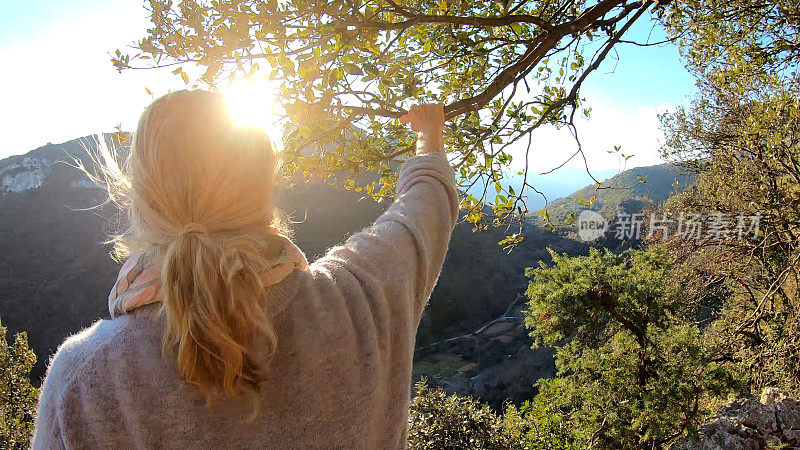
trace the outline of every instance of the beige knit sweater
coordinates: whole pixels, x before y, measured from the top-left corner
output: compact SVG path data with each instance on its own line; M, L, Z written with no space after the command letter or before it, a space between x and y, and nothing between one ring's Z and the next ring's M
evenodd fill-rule
M310 271L297 271L270 289L269 295L284 307L277 313L278 350L268 364L268 379L262 390L261 414L254 422L244 422L250 407L222 399L206 408L203 396L179 381L173 364L161 359L162 324L156 317L157 305L143 306L113 320L101 320L65 341L53 357L42 389L34 443L34 448L341 448L392 449L405 447L413 348L420 317L440 272L459 209L453 171L442 154L428 154L410 158L400 170L396 202L370 227L354 235L311 265Z

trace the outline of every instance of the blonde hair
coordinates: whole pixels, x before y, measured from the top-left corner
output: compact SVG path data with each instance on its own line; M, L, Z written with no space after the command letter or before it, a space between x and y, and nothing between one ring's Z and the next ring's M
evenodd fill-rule
M252 397L265 378L262 366L264 352L271 355L277 347L277 338L269 312L262 276L268 269L267 258L279 250L269 230L276 218L273 204L277 156L263 130L239 126L231 120L222 95L201 91L179 91L159 98L144 111L138 125L124 171L106 176L111 198L126 208L131 228L116 239L116 257L123 257L134 251L158 250L164 252L161 278L164 298L160 311L166 319L162 354L175 357L179 378L204 392L210 402L213 393Z

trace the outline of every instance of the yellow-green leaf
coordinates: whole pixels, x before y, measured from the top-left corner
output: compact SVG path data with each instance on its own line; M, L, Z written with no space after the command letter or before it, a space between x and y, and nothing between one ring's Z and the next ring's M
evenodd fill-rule
M345 71L349 74L356 75L362 75L363 73L359 67L355 64L351 63L345 63L343 67Z

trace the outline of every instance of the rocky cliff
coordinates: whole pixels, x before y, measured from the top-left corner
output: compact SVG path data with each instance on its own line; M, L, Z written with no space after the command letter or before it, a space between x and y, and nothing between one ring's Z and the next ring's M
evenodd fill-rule
M783 392L774 388L766 388L760 396L750 396L737 398L719 410L716 415L701 427L697 437L689 437L673 444L669 450L717 450L736 449L751 450L774 448L800 448L800 401L789 397Z

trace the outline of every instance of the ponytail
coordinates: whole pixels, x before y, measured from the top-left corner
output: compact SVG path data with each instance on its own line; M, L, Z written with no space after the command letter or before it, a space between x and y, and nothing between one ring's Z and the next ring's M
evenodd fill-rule
M262 234L238 235L234 237L214 237L202 224L188 223L167 248L162 267L162 284L165 295L163 306L167 327L163 342L164 353L174 351L180 378L205 393L216 392L237 397L246 391L256 391L265 378L261 362L256 360L252 351L255 341L259 342L259 354L275 352L277 337L268 312L262 275L268 268L264 257L269 251L270 240Z

